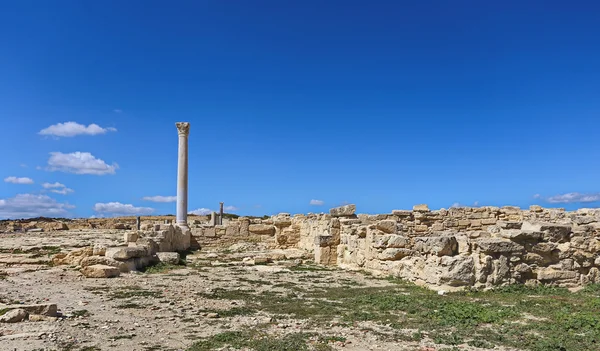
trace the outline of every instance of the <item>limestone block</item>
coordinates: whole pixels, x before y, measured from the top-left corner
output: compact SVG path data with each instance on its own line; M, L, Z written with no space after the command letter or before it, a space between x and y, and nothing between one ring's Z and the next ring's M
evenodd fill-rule
M417 232L427 232L428 228L428 226L426 225L415 225L414 229L416 233Z
M402 248L406 247L408 243L406 237L398 235L391 235L387 236L389 237L387 241L387 247L390 248Z
M215 225L214 228L216 236L218 237L222 236L226 234L226 229L227 227L223 225Z
M439 283L455 287L464 286L472 286L475 280L475 266L473 257L469 256L443 256L440 261L439 268Z
M356 210L356 205L354 204L350 204L348 205L342 206L330 209L330 215L334 217L351 216L355 214Z
M380 230L385 233L391 234L396 233L397 229L396 224L396 222L391 220L382 220L376 224L376 228Z
M122 272L128 272L127 266L122 262L108 257L102 256L90 256L85 258L80 262L80 266L85 267L95 265L104 265L113 267L117 268Z
M7 312L1 316L0 317L0 322L3 323L16 323L21 322L27 319L29 315L29 313L23 309L18 308L20 309L14 309Z
M445 228L443 223L434 223L431 227L432 231L435 232L439 232L444 230Z
M148 255L153 255L159 250L159 246L153 239L149 238L140 238L136 241L136 245L145 248Z
M180 256L179 253L175 252L157 252L156 255L157 256L159 261L166 264L171 264L175 265L179 264L180 260Z
M124 234L124 242L127 243L132 242L136 242L138 238L138 233L136 232L127 232L125 233Z
M136 246L134 247L113 247L106 250L105 256L113 259L122 261L127 260L133 258L137 258L149 255L146 247L142 246Z
M514 229L510 229L506 230L502 230L500 233L500 237L508 239L517 242L521 243L528 242L532 243L539 242L543 237L543 233L534 231Z
M543 212L543 208L541 206L537 205L531 205L530 207L530 211L533 212L540 213L538 212Z
M92 254L95 256L104 256L106 251L106 246L101 244L95 244L93 248L93 250Z
M411 217L412 215L412 211L408 210L394 210L393 209L392 214L399 217Z
M413 211L416 212L430 212L430 209L429 209L427 204L418 204L413 206Z
M107 278L118 277L120 274L120 270L114 267L103 265L93 265L91 266L85 267L81 269L81 273L88 278Z
M52 303L45 303L43 304L35 304L23 305L19 304L13 305L0 305L0 310L7 310L20 309L25 310L28 314L42 315L50 317L56 317L58 309L56 304Z
M433 237L418 237L414 238L414 250L420 252L439 256L454 255L458 253L458 242L454 236L437 236Z
M484 218L486 219L482 219L481 222L482 225L495 225L497 222L498 221L494 218Z
M235 223L230 223L226 228L226 236L231 237L235 237L239 236L239 226Z
M253 234L270 235L274 235L275 233L275 228L273 225L261 224L253 224L249 225L249 232Z
M461 219L459 220L458 221L458 226L462 227L466 227L470 225L471 223L471 221L466 219Z
M496 253L508 254L515 253L523 253L524 247L512 241L500 239L493 239L479 239L473 241L474 246L482 252L491 254Z
M578 273L573 271L556 270L552 268L546 268L538 270L537 275L537 279L542 282L550 282L562 280L574 280L578 278Z
M496 225L502 229L518 229L531 230L535 231L534 229L526 228L522 228L523 223L522 222L512 221L497 221Z
M572 227L569 225L550 223L541 222L537 223L527 222L523 222L523 230L539 231L544 233L543 240L546 241L561 243L568 242Z
M327 235L319 235L315 237L315 246L320 247L326 247L333 246L339 244L339 238L336 240L335 236Z
M122 230L132 229L129 226L123 223L116 223L113 225L113 229Z
M378 255L378 259L381 260L387 261L392 260L398 260L410 255L412 252L411 250L402 248L389 248L384 250Z

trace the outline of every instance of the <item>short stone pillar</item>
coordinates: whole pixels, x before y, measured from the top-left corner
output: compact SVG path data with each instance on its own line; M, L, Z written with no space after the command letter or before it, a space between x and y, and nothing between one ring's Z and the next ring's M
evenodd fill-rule
M137 216L136 219L136 226L137 230L140 230L141 226L141 220L140 216Z
M190 125L188 122L177 122L176 126L178 130L179 141L178 146L178 156L177 189L176 221L176 224L185 230L189 230L187 222L188 198L188 140Z
M217 213L213 211L211 214L210 223L211 226L214 226L218 224L217 217Z
M224 203L222 202L220 202L220 206L219 219L219 225L223 225L223 221L224 207Z

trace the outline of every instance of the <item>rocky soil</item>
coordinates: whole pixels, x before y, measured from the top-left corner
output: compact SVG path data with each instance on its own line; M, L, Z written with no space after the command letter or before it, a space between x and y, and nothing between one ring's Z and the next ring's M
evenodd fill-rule
M97 244L118 245L123 239L123 230L90 230L72 231L0 234L0 305L53 303L58 307L58 317L29 315L29 320L15 323L0 323L0 343L3 350L181 350L242 349L269 350L481 350L491 347L504 350L517 349L519 334L514 335L514 324L532 326L533 321L544 321L543 313L525 314L516 307L514 295L499 295L488 301L489 295L474 296L437 293L395 280L372 276L363 272L355 272L317 266L301 250L267 250L255 244L238 244L228 248L191 252L185 258L185 265L159 265L142 272L127 273L112 279L87 279L74 266L52 266L50 257L58 252L67 252L77 247ZM507 334L497 340L483 336L501 332L504 327ZM597 336L598 331L581 328L580 332ZM586 350L587 344L577 344L580 350ZM0 315L8 313L0 306ZM542 331L538 338L546 336ZM555 336L548 334L549 341Z

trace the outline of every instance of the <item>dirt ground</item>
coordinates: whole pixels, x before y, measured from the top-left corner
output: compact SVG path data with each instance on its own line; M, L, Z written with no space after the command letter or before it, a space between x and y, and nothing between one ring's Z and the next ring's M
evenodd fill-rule
M266 251L250 244L224 248L204 249L186 254L185 265L158 265L141 272L127 273L112 279L84 278L75 266L51 266L50 257L57 252L94 244L117 245L123 237L123 230L84 230L44 233L0 234L0 304L56 303L59 310L59 318L15 323L0 323L0 350L187 350L191 351L214 350L413 350L417 351L462 350L516 350L515 345L539 323L545 323L543 301L564 303L559 309L571 306L587 307L565 295L557 300L542 300L528 292L517 291L502 295L439 294L410 284L369 274L313 265L309 255L298 250ZM553 325L546 345L581 345L564 350L587 350L598 334L597 329L589 329L590 338L561 339L565 332ZM274 262L263 265L249 264L247 257L274 256ZM585 326L594 316L582 314L576 325ZM531 342L525 349L544 350L546 344ZM597 300L598 291L589 292L590 303ZM574 317L579 310L567 311ZM523 304L513 303L520 298Z

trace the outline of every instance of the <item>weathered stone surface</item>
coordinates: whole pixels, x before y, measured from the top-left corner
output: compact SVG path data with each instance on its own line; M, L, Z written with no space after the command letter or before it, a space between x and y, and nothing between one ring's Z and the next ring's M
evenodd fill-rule
M25 311L30 314L42 315L50 317L56 317L58 312L57 305L53 303L45 303L43 304L31 304L27 305L23 304L13 305L0 305L0 310L6 310L21 309Z
M53 265L79 265L80 261L85 257L91 256L93 253L93 247L84 247L86 248L77 249L72 251L67 254L61 253L55 255L52 259Z
M526 242L536 242L540 241L543 237L543 233L534 231L514 229L510 229L508 230L503 230L500 234L501 237L517 242L521 243Z
M175 252L157 252L156 255L157 256L159 261L167 264L171 264L175 265L179 264L180 260L180 256L179 253Z
M127 232L125 233L124 234L124 239L125 243L134 242L136 242L138 238L138 233L136 232Z
M81 260L80 266L85 267L95 265L105 265L117 268L122 272L128 272L127 266L121 261L116 260L108 257L102 256L89 256Z
M16 323L21 322L27 319L29 315L28 312L23 309L17 308L19 309L13 309L0 316L0 322L3 323Z
M148 249L144 246L135 246L133 247L117 247L107 248L105 255L106 257L121 261L127 260L132 258L136 258L143 257L148 255Z
M501 253L505 254L510 253L519 253L523 251L524 247L512 241L500 239L480 239L472 241L476 247L481 251L485 253Z
M522 230L526 230L535 231L544 233L543 237L544 241L547 241L560 243L565 242L569 240L569 236L571 232L572 226L568 225L559 224L542 222L535 223L525 221L523 224Z
M412 251L407 249L401 248L389 248L384 250L378 255L378 259L386 261L389 260L398 260L410 255Z
M351 216L355 214L356 210L356 205L354 204L350 204L348 205L342 206L330 209L330 215L334 217Z
M574 280L578 278L578 274L576 272L570 271L557 270L550 268L546 268L538 271L537 275L537 279L542 282L550 282L560 280Z
M390 248L403 248L407 246L408 242L407 238L403 236L397 235L389 235L388 238L387 243L387 247Z
M458 242L454 236L436 236L434 237L418 237L414 238L414 250L424 253L427 253L439 256L453 255L458 253Z
M270 235L274 235L275 233L275 228L273 225L261 224L253 224L249 225L249 232L255 234Z
M81 269L81 273L88 278L108 278L117 277L121 274L119 268L114 267L105 265L91 265L93 266L88 266Z
M376 224L376 228L380 230L385 233L392 234L392 233L396 233L397 229L396 225L397 227L396 221L390 220L385 220L381 221Z
M413 212L429 212L430 210L427 204L418 204L413 206Z

